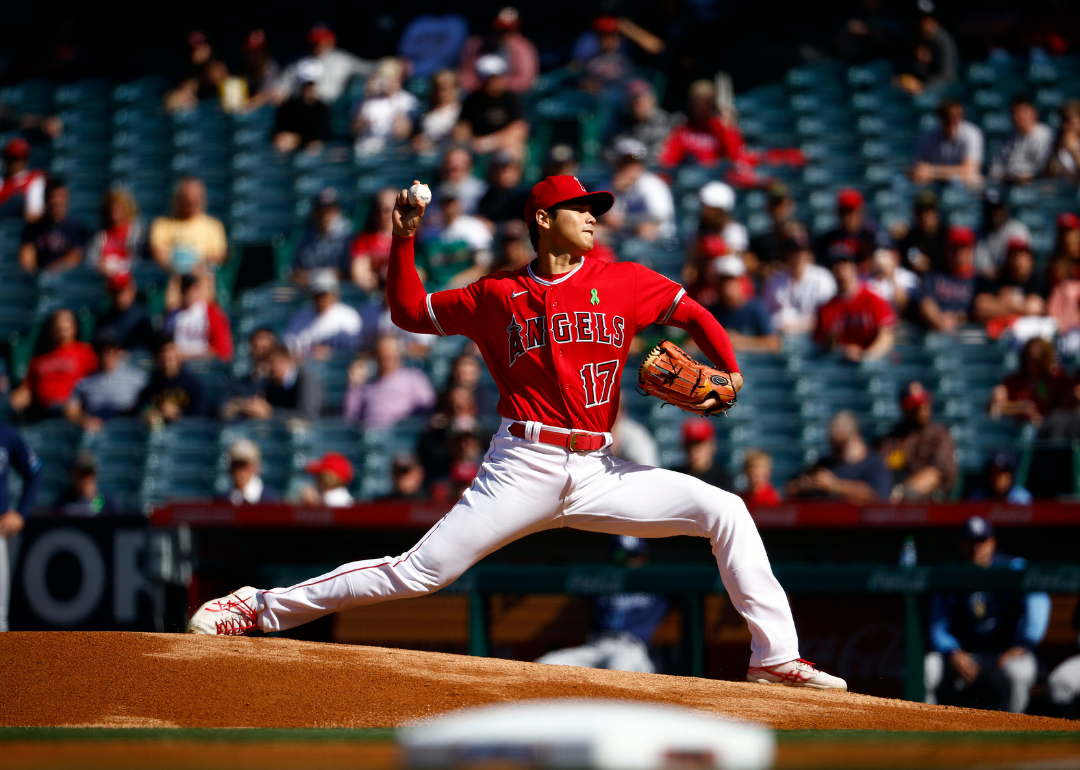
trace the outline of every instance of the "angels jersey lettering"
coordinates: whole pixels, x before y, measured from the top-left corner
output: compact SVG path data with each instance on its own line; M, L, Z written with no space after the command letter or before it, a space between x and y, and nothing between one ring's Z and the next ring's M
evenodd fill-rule
M530 265L517 271L492 274L465 288L439 292L427 296L428 313L440 335L462 334L475 341L500 390L499 413L507 418L565 428L599 432L609 431L618 410L621 381L631 338L653 322L667 322L685 291L676 283L636 263L604 263L586 259L570 273L548 278L537 275Z

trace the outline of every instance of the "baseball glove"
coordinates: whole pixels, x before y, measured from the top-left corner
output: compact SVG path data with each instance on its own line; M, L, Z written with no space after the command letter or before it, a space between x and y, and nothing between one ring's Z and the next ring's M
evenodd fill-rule
M695 361L676 345L667 340L662 340L645 358L639 370L639 385L644 395L652 395L687 412L707 416L718 414L726 411L736 403L736 392L728 374Z

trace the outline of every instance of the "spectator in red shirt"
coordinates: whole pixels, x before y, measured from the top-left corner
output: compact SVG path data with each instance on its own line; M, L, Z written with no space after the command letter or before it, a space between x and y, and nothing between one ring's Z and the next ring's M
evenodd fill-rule
M232 361L234 346L229 319L222 309L211 299L208 288L213 276L189 274L181 277L181 306L167 315L162 330L173 337L177 349L183 360L208 357L216 357L223 361Z
M1039 425L1049 413L1063 406L1068 406L1072 395L1070 379L1058 364L1053 343L1040 337L1035 337L1027 342L1022 350L1019 371L1009 375L992 391L989 409L991 417L997 419L1004 415L1012 416L1022 422L1026 421Z
M887 301L866 287L858 276L855 254L848 243L838 242L829 252L831 267L838 289L837 295L820 309L815 340L827 348L840 350L850 361L873 360L884 356L893 348L896 317L892 307Z
M771 482L772 458L767 452L752 449L745 452L744 470L748 486L742 496L747 504L769 507L775 507L782 503L781 495Z
M3 151L3 178L0 182L0 219L23 218L28 223L32 223L41 218L45 210L45 196L46 176L44 171L29 169L30 145L25 139L15 138L8 142Z
M366 291L373 291L385 284L391 243L392 214L398 192L392 188L384 188L373 198L366 221L363 228L353 241L350 248L351 256L351 275L355 284Z
M148 232L145 222L140 218L138 205L130 192L121 187L113 187L103 197L100 210L101 228L91 238L87 246L85 262L108 277L129 273L134 262L140 262L148 257Z
M517 93L526 93L532 89L539 71L539 56L535 45L522 34L520 17L516 7L503 7L493 21L491 34L487 37L475 35L468 38L462 51L461 68L461 85L471 93L481 87L481 79L476 70L476 61L485 54L493 53L502 57L507 63L506 86L509 91Z
M27 378L11 393L9 401L12 410L30 420L42 419L51 416L62 416L64 407L71 398L76 384L84 377L95 372L98 367L98 360L91 345L77 340L78 327L74 313L65 307L54 312L48 320L47 333L48 349L31 358Z
M716 106L715 86L708 80L698 80L691 84L689 91L688 111L689 115L687 121L673 130L660 154L660 164L666 166L677 166L689 158L703 165L711 165L720 160L729 159L737 162L744 159L744 144L742 135L736 124L719 113Z

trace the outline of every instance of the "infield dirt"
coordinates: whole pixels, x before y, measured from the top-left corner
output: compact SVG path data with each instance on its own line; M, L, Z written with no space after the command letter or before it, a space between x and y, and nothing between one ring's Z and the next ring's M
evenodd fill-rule
M596 670L382 648L312 643L273 638L213 637L135 633L0 633L0 726L193 727L391 727L465 706L537 698L582 697L636 700L675 704L758 721L778 729L939 730L1078 730L1079 722L994 712L925 705L848 693L809 691L785 687L690 678Z

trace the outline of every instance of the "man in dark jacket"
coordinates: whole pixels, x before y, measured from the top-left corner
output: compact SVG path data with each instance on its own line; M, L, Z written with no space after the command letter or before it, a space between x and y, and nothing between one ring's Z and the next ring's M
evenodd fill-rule
M1041 592L1003 593L977 591L966 594L936 594L931 597L930 616L930 637L932 651L925 656L924 671L927 703L936 703L982 680L1000 694L998 709L1015 713L1024 713L1037 672L1037 661L1032 651L1041 641L1047 629L1051 605L1049 595ZM993 527L987 520L977 516L967 519L962 532L961 549L969 562L983 569L1022 569L1027 566L1024 560L996 552L996 539Z
M203 417L209 415L210 407L206 385L200 377L183 365L181 355L172 337L164 334L158 341L156 356L156 366L149 382L139 396L139 408L149 424L156 425L175 422L185 417Z

